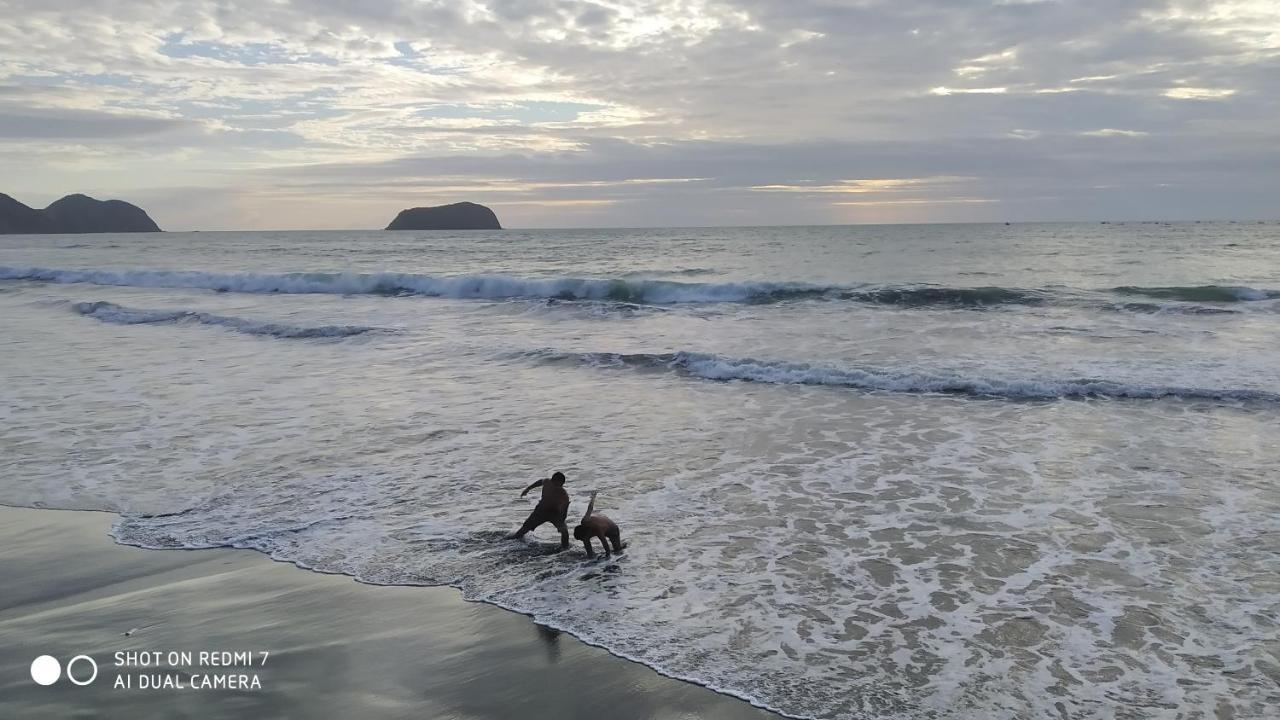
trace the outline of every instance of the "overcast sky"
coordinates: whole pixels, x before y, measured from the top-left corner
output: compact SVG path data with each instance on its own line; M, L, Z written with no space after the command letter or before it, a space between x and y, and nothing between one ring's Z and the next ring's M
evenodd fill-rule
M1040 220L1280 218L1280 0L596 0L315 0L0 0L0 190L38 208L71 191L142 204L165 229L373 228L383 226L403 207L469 200L491 205L507 226L638 226Z

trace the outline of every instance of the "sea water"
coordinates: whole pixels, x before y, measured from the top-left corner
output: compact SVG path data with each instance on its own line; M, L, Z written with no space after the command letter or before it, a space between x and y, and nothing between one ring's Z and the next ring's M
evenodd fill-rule
M456 585L468 597L521 611L626 657L795 716L846 718L1263 718L1280 702L1280 228L1272 222L466 232L189 233L0 237L0 503L116 511L116 540L150 548L238 547L375 583ZM522 542L505 540L533 506L518 491L556 469L568 474L574 523L592 489L631 545L622 556L590 562L579 550L557 554L557 534L547 525Z

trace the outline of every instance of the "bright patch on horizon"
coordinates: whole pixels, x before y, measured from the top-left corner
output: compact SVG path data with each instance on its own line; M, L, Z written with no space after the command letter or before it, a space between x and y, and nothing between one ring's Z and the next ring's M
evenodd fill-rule
M1192 87L1179 87L1168 89L1164 91L1163 96L1175 99L1200 100L1214 100L1226 98L1236 94L1237 91L1233 89L1223 89Z
M606 199L573 199L569 200L504 200L493 203L498 206L507 205L520 205L554 207L582 207L605 206L616 204L618 200Z
M930 88L930 94L941 96L946 96L962 94L1005 94L1009 91L1007 87L966 88L953 88L942 86Z
M1136 138L1148 136L1150 133L1143 131L1128 130L1109 128L1103 128L1096 130L1083 132L1079 135L1090 137L1123 137Z
M949 204L983 204L1001 202L992 198L966 197L959 198L921 198L905 199L840 201L830 204L838 206L878 206L901 205L926 205Z
M884 192L928 186L948 185L977 179L969 176L934 176L936 177L916 178L857 179L843 180L836 184L779 184L751 186L749 190L770 192L858 194Z

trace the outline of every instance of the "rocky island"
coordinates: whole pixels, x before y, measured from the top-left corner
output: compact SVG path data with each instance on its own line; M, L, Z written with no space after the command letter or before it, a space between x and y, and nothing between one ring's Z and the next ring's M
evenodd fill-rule
M412 208L401 211L386 229L391 230L491 230L502 229L497 217L491 209L485 206L469 202L460 202L441 206Z
M117 232L160 232L160 228L141 208L120 200L100 201L82 194L67 195L42 210L32 208L0 192L0 234L96 233Z

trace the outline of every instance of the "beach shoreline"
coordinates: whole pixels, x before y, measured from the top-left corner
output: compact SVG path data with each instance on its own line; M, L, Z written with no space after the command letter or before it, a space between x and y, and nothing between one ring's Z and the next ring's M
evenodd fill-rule
M0 565L9 586L0 605L0 707L11 717L343 717L586 717L604 713L615 718L779 718L744 701L657 672L495 605L466 601L451 587L371 585L343 575L310 571L247 549L151 550L114 543L109 535L114 513L0 507ZM100 668L94 682L76 687L65 674L45 688L33 681L30 664L40 655L51 655L63 667L77 655L87 655ZM71 677L84 682L91 664L77 659Z

